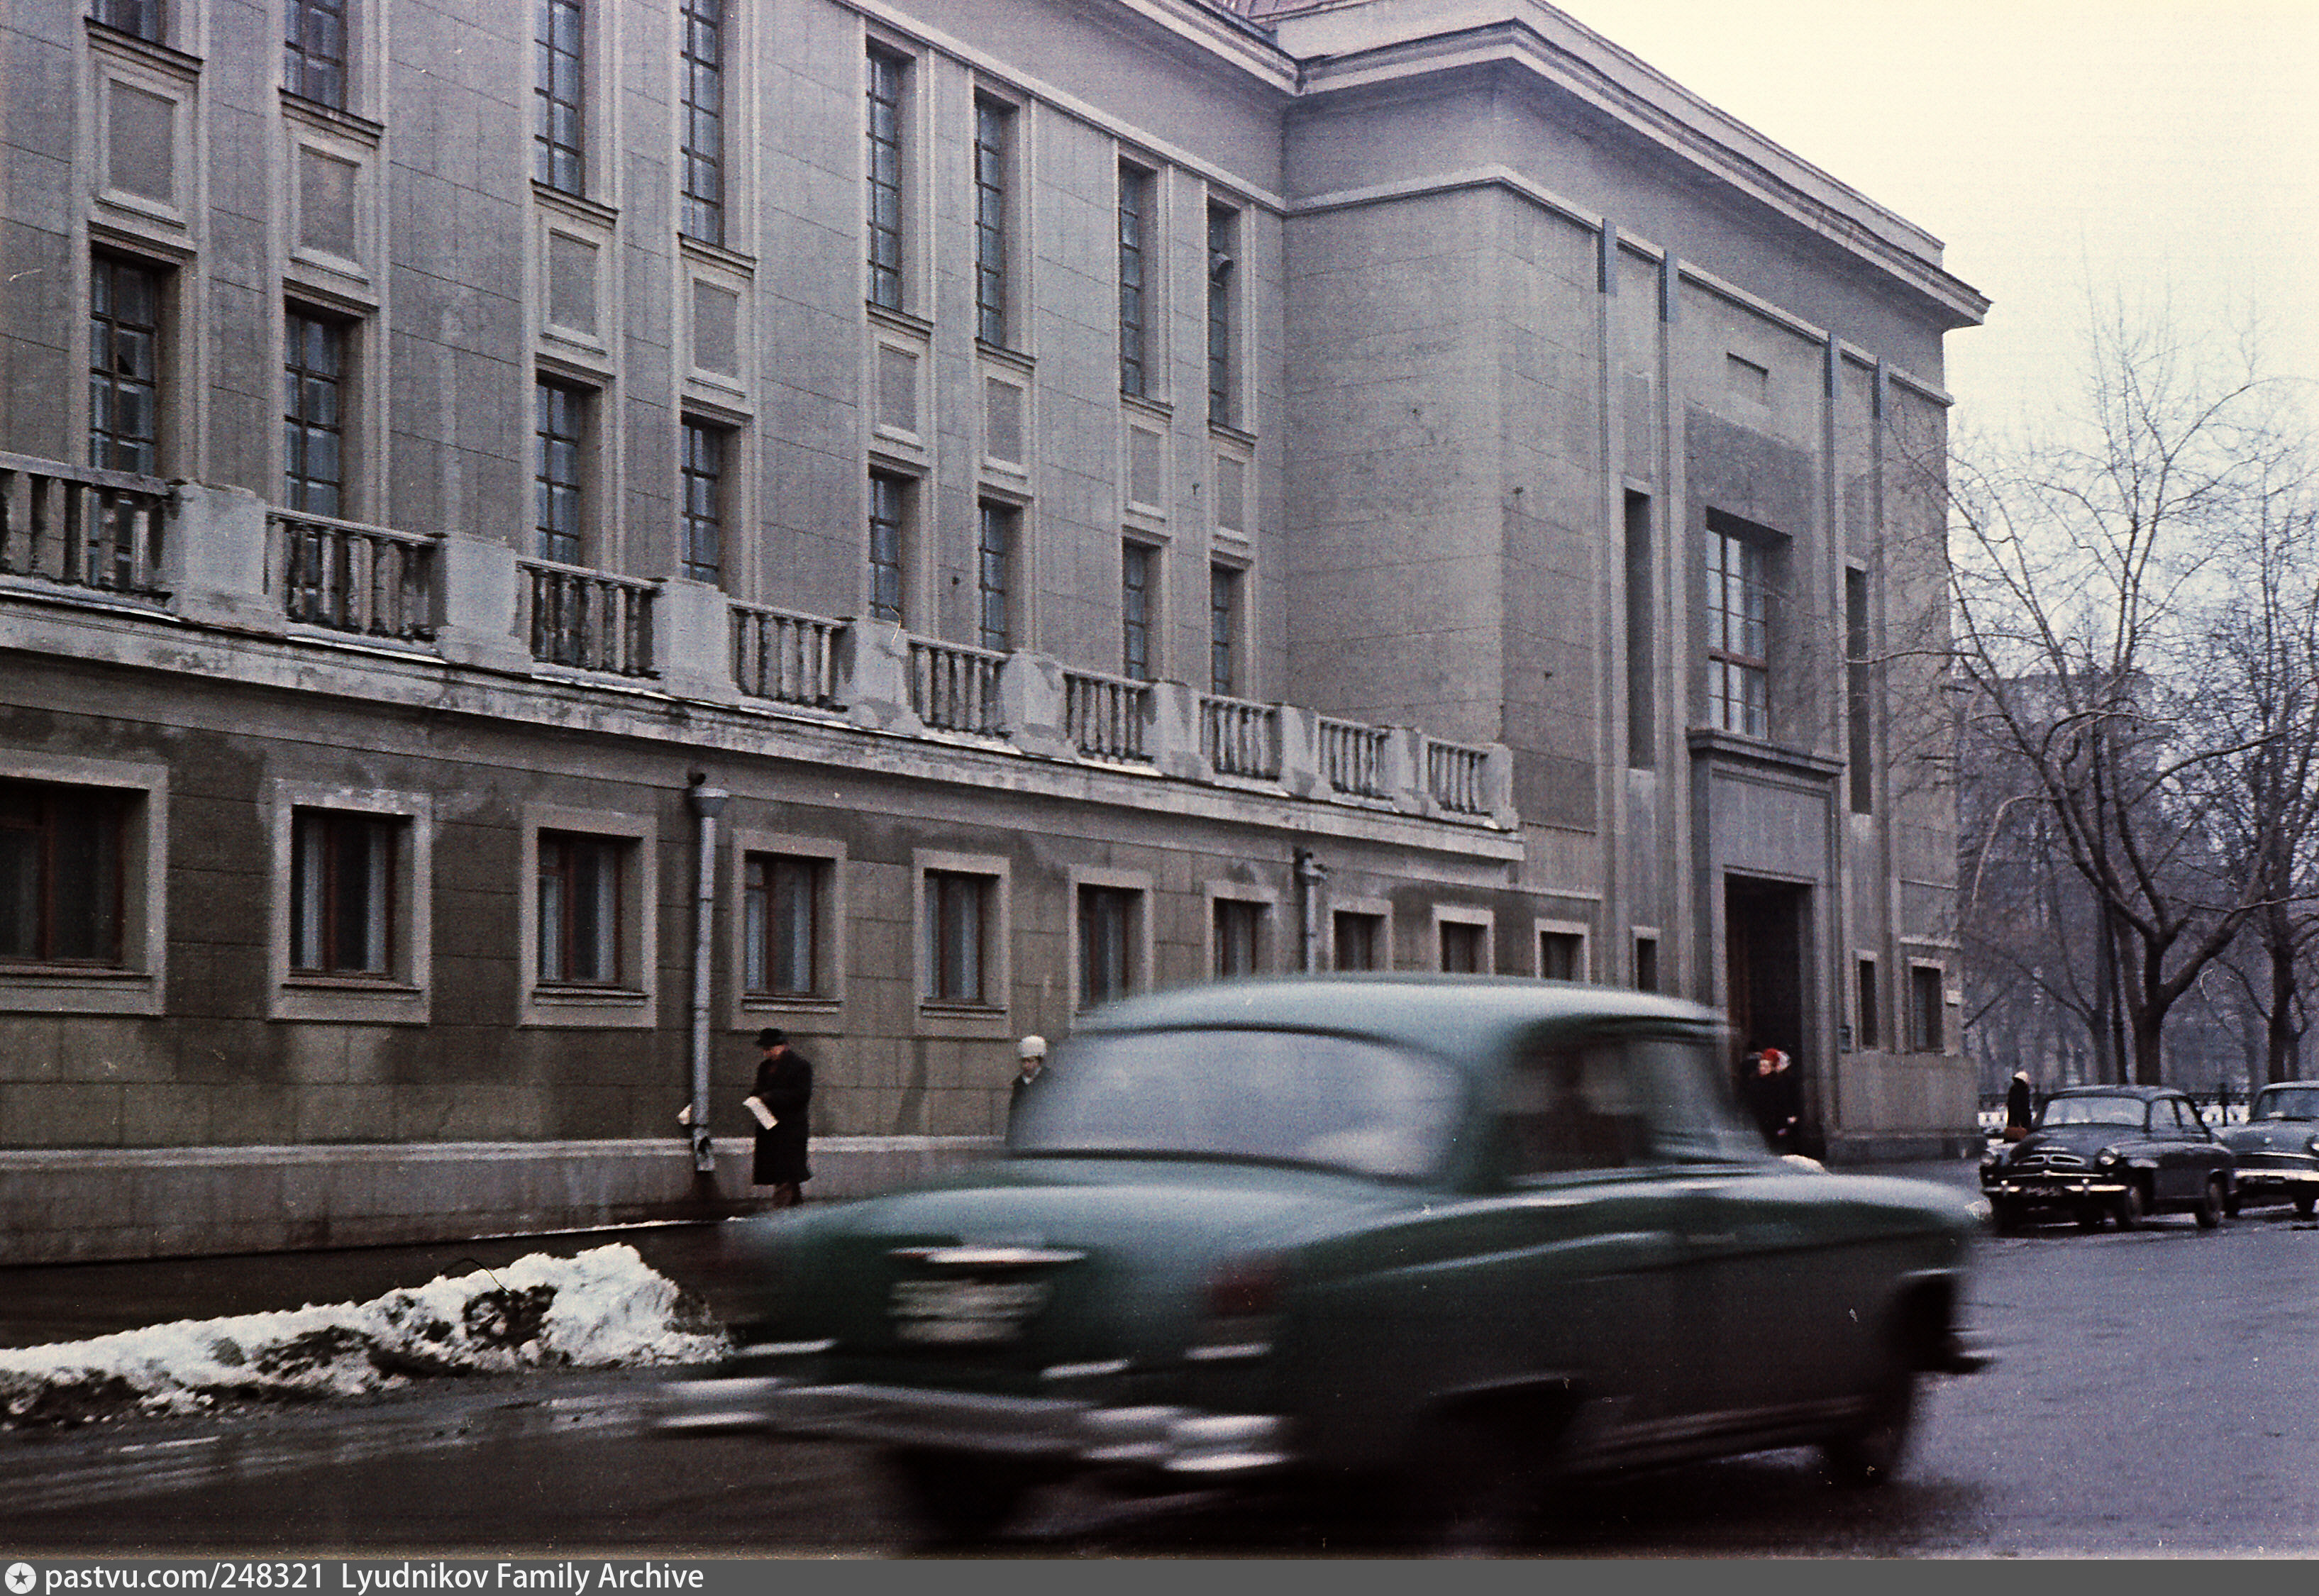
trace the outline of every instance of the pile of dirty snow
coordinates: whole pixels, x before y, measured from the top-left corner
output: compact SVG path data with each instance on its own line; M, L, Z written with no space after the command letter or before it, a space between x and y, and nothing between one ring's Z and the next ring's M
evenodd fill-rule
M479 1271L387 1294L375 1301L159 1325L81 1341L0 1351L0 1428L83 1422L131 1411L170 1413L197 1411L222 1399L337 1399L393 1387L414 1377L516 1372L544 1367L617 1367L690 1363L714 1358L726 1349L723 1336L702 1329L698 1311L681 1310L677 1285L648 1267L633 1246L613 1243L566 1258L532 1253L497 1271Z

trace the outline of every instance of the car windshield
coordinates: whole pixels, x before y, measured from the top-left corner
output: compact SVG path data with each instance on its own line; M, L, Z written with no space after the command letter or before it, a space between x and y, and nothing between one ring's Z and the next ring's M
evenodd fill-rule
M2319 1120L2319 1087L2267 1087L2257 1096L2248 1116L2252 1120Z
M2139 1130L2144 1127L2147 1106L2143 1098L2125 1096L2091 1095L2074 1096L2057 1096L2047 1102L2040 1124L2046 1127L2073 1124L2117 1125Z
M1009 1140L1016 1154L1207 1157L1321 1165L1378 1177L1414 1178L1436 1168L1448 1150L1463 1100L1463 1077L1446 1061L1376 1041L1310 1032L1204 1029L1085 1035L1060 1049L1042 1089L1026 1099Z

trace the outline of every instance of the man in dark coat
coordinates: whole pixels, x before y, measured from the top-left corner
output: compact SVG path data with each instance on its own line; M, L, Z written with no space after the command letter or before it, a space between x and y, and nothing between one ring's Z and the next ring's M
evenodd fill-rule
M2024 1139L2031 1129L2033 1114L2033 1095L2029 1078L2026 1071L2017 1071L2008 1086L2007 1099L2007 1122L2004 1133L2005 1141L2017 1141Z
M752 1095L745 1104L758 1122L753 1145L753 1183L774 1187L773 1206L781 1209L801 1203L801 1183L811 1178L808 1152L813 1069L809 1061L791 1049L785 1031L769 1027L758 1032L757 1044L762 1051Z
M1011 1083L1008 1123L1010 1130L1033 1085L1043 1073L1047 1045L1042 1036L1025 1035L1018 1044L1019 1073Z

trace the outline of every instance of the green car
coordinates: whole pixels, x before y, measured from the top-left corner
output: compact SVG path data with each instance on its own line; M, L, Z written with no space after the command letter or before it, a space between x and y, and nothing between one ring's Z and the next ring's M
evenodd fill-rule
M878 1198L770 1215L737 1225L756 1338L727 1371L672 1391L667 1429L762 1428L880 1447L930 1532L952 1540L996 1533L1034 1485L1097 1472L1123 1488L1295 1482L1349 1491L1416 1533L1534 1499L1554 1476L1812 1444L1843 1479L1881 1481L1901 1457L1920 1375L1980 1367L1955 1328L1976 1219L1966 1195L1925 1182L1836 1175L1773 1153L1732 1105L1719 1018L1697 1005L1634 993L1507 978L1335 976L1216 983L1127 1001L1085 1018L1022 1107L1003 1159Z

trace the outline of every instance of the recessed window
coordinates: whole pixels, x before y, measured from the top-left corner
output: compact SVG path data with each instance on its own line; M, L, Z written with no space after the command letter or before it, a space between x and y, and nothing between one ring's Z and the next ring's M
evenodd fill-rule
M931 1003L990 1006L988 945L997 892L995 877L952 870L927 870L924 881L924 996Z
M1439 924L1439 968L1444 973L1479 974L1489 973L1490 968L1487 951L1488 926L1480 924L1445 920Z
M160 271L113 257L97 256L92 259L90 300L91 339L89 463L95 467L151 475L158 474L160 349L163 282Z
M869 299L874 305L899 311L903 304L903 88L907 65L900 58L873 48L867 54L867 206Z
M1944 1018L1944 971L1939 966L1917 965L1910 968L1911 1050L1919 1052L1939 1053L1945 1050Z
M345 384L347 376L348 336L345 322L293 309L285 314L284 425L284 506L297 512L337 518L345 515Z
M1863 959L1856 960L1857 1046L1863 1050L1874 1050L1882 1046L1881 1018L1881 997L1880 988L1878 963L1874 959Z
M535 0L535 177L554 189L574 195L584 194L583 98L584 60L582 50L584 17L582 0Z
M1153 590L1157 562L1152 546L1127 540L1123 543L1122 571L1123 674L1134 681L1152 680L1151 638L1154 619Z
M286 0L284 86L290 92L333 109L346 110L348 0Z
M388 975L395 969L393 902L399 820L373 815L301 808L293 813L291 859L291 969L300 973Z
M1152 392L1151 338L1155 322L1150 288L1157 243L1154 174L1123 161L1119 165L1117 182L1119 350L1122 393L1142 397Z
M750 853L744 867L744 987L750 995L791 996L824 995L828 991L829 960L824 915L833 861L826 857Z
M884 473L872 473L870 478L869 569L870 584L869 605L871 618L902 625L906 618L905 554L912 483L906 478Z
M1655 993L1660 991L1659 945L1657 937L1651 935L1638 935L1634 942L1634 988L1639 992Z
M1210 203L1207 213L1207 344L1209 419L1212 426L1237 425L1237 320L1235 310L1241 239L1241 212L1232 207Z
M0 961L86 964L114 968L123 964L123 894L125 832L132 795L113 789L0 780Z
M154 42L163 42L163 23L162 0L95 0L90 14L95 20L139 38Z
M681 52L681 230L686 237L720 247L725 241L724 0L681 0L682 48Z
M687 579L716 585L721 583L729 433L725 428L689 420L682 427L681 574Z
M537 843L538 980L557 985L619 985L622 979L621 941L623 866L631 844L625 839L542 831Z
M1217 696L1235 696L1245 685L1239 667L1242 573L1230 565L1211 565L1211 691Z
M1872 762L1874 707L1868 577L1865 572L1847 569L1845 573L1848 788L1850 807L1854 813L1869 814L1873 808L1874 773Z
M1011 347L1012 299L1008 241L1009 192L1012 186L1015 113L1012 106L979 95L975 102L974 174L976 203L976 262L977 336L983 343L998 347Z
M573 564L582 563L584 539L583 448L590 396L586 389L542 379L536 388L535 478L537 553L540 558Z
M1376 970L1385 968L1384 917L1380 915L1336 910L1332 918L1333 947L1333 967L1339 970Z
M1262 903L1218 897L1213 901L1212 939L1214 973L1219 978L1256 974L1259 968L1260 944L1267 906Z
M1079 1005L1083 1009L1126 996L1133 988L1135 955L1139 942L1138 917L1141 910L1142 894L1131 888L1082 884L1078 894L1078 925L1080 962Z
M1015 550L1021 512L1014 506L984 500L979 506L978 552L979 643L982 648L1005 653L1014 646L1012 598Z
M1582 981L1585 979L1585 937L1576 932L1541 931L1538 934L1538 973L1542 978L1562 981Z
M1768 735L1768 583L1766 550L1758 543L1711 527L1706 533L1706 564L1710 720L1718 728L1759 737Z

